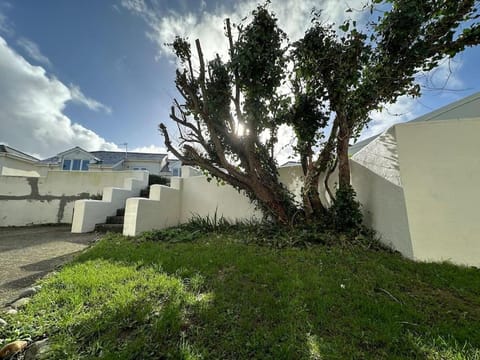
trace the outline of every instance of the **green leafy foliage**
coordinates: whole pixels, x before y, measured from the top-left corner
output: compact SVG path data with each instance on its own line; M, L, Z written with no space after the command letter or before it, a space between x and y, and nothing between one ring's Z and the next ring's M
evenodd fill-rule
M332 218L333 229L341 233L350 233L357 234L362 228L362 224L363 216L361 210L361 204L355 199L356 193L354 189L350 186L348 187L337 189L336 196L330 209L329 208Z
M163 176L161 176L153 174L149 174L148 183L149 186L158 184L161 185L170 185L170 179Z
M283 109L286 105L287 97L277 91L285 78L286 55L286 35L279 29L275 16L267 10L267 5L259 5L252 13L253 20L246 25L241 24L236 27L239 33L238 40L233 42L231 22L227 21L226 30L230 45L229 59L224 61L218 56L208 62L204 58L199 40L195 42L198 59L198 70L194 70L190 45L186 39L178 38L170 45L180 61L182 67L177 71L176 84L184 103L176 101L170 116L179 126L182 151L172 146L165 124L160 125L167 147L185 164L195 164L221 182L228 183L237 189L245 192L248 197L271 218L280 223L286 223L297 210L291 194L279 181L276 162L273 153L279 120L283 115ZM267 130L271 138L265 141L260 140Z
M272 115L274 100L277 95L277 90L285 76L286 50L282 44L286 39L286 34L278 28L276 18L267 10L266 6L260 6L252 12L253 20L245 27L240 29L240 36L233 49L232 54L231 65L238 74L237 83L245 97L244 110L249 130L259 133L265 129L274 129L276 120Z

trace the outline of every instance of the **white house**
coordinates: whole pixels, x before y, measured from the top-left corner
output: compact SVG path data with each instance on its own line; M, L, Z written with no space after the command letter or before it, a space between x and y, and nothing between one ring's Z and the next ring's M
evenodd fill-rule
M0 143L0 175L6 175L29 176L37 177L40 176L39 172L35 165L36 165L40 160L32 156L24 153L11 147Z
M79 147L74 147L57 155L40 161L37 166L46 167L52 170L75 171L94 171L145 170L152 174L161 175L159 174L167 175L170 173L167 165L167 154L128 152L98 151L93 151L89 152Z

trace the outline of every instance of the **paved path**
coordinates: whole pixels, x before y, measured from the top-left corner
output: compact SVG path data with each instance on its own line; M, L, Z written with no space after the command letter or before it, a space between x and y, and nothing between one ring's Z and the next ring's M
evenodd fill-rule
M96 234L92 233L86 234L70 234L70 226L60 225L58 226L39 226L12 228L0 228L0 308L6 303L15 300L22 290L30 286L37 280L67 261L71 259L74 254L84 249L90 242L96 238Z

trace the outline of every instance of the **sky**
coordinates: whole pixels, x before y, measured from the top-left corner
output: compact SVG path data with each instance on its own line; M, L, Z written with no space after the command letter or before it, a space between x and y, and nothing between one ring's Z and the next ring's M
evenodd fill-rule
M176 64L174 57L164 44L172 41L175 35L187 36L191 41L200 38L206 58L211 58L216 52L225 55L226 43L223 33L223 20L228 17L237 22L249 14L258 1L160 0L104 0L100 1L0 0L0 142L41 158L49 157L78 145L88 151L101 150L123 151L126 145L129 151L165 152L163 140L157 129L160 122L164 122L174 133L174 125L168 117L173 98L178 96L174 84ZM480 91L480 47L467 50L420 79L423 83L429 79L422 98L412 99L403 97L380 113L371 114L372 122L362 135L362 139L378 133L397 122L408 121L468 95ZM277 15L280 26L292 41L300 38L308 25L312 8L323 9L322 14L325 20L339 24L348 16L361 19L363 13L356 11L345 13L348 3L340 0L272 0L270 7ZM291 129L281 128L277 157L280 162L287 160L290 150L285 145L292 141ZM359 10L365 0L349 0L348 6Z

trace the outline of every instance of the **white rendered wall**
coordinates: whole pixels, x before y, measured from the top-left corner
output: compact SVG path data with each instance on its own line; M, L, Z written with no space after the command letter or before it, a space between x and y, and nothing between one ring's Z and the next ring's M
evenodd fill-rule
M404 198L402 188L383 178L351 159L350 161L351 169L351 182L357 194L357 199L362 205L362 211L364 215L365 224L375 229L378 233L382 242L400 252L409 258L413 257ZM283 167L279 169L280 179L295 195L296 201L301 201L301 189L303 178L301 165ZM329 183L330 188L334 193L338 174L335 172L330 176ZM323 203L327 202L324 185L320 183L319 190Z
M386 131L353 155L351 159L357 163L362 165L374 173L394 184L398 186L402 186L401 181L400 170L395 130L395 126Z
M480 219L479 215L480 193L480 163L479 150L480 119L446 120L401 124L396 126L402 181L404 188L414 259L433 261L449 260L455 263L480 266Z
M255 209L243 192L239 192L229 185L220 185L214 180L208 182L205 176L201 175L199 176L183 177L181 188L180 222L183 223L188 221L192 216L197 215L201 217L213 217L217 211L217 217L222 216L231 221L255 218L261 219L261 213ZM188 167L182 167L182 176L189 173Z
M294 194L294 198L300 205L302 202L302 197L301 192L303 184L304 179L303 172L301 165L292 165L288 166L282 167L278 169L279 173L280 181ZM319 185L319 195L322 202L326 204L330 204L330 199L326 190L323 181ZM336 169L330 176L328 182L330 190L335 193L338 180L338 173Z
M295 200L300 203L302 201L301 190L303 183L304 178L302 169L300 165L287 166L278 169L281 182L294 194Z
M210 181L197 170L191 167L186 166L182 168L182 178L175 177L171 178L172 189L164 186L151 186L150 199L135 198L127 200L123 235L133 236L147 230L158 229L187 222L193 216L197 215L201 217L214 216L217 212L217 218L222 216L231 221L249 219L261 219L262 215L242 192L239 192L229 185L220 185L214 180ZM293 192L297 194L297 200L301 200L300 193L302 174L300 166L292 166L279 169L281 181ZM331 188L336 177L332 175Z
M0 175L9 176L19 176L40 177L41 173L40 169L32 163L30 162L12 158L5 156L0 156Z
M221 216L231 221L244 219L261 218L261 213L257 211L244 194L239 192L229 185L218 185L215 180L208 182L205 176L201 175L199 171L185 165L182 169L182 178L176 177L171 177L171 188L160 185L151 186L149 199L135 198L127 199L123 234L130 236L137 235L144 231L163 228L187 222L192 216L197 215L204 217L208 216L213 217L217 211L217 218Z
M356 192L358 201L362 204L362 212L364 216L364 223L368 226L376 230L382 242L388 246L400 252L405 256L409 258L413 258L413 253L410 235L404 195L402 187L396 185L363 166L354 161L350 161L351 171L351 179L352 185Z
M134 168L138 168L139 169L145 168L149 173L158 175L159 174L160 174L162 168L162 164L160 162L144 161L135 161L127 160L124 164L125 169L130 170L134 170Z
M45 177L0 176L0 226L18 226L49 223L72 223L74 201L79 199L86 198L102 193L105 186L123 186L126 178L146 178L146 172L74 172L52 171Z
M150 188L150 194L149 199L141 198L131 198L126 201L125 216L123 234L127 236L135 236L142 232L156 229L160 229L172 226L179 225L180 209L180 193L179 189L181 182L181 178L172 179L171 187L160 185L152 185Z
M131 171L100 171L96 172L92 171L49 171L46 180L56 183L57 191L62 192L71 192L72 188L76 190L80 189L91 194L103 194L103 187L123 187L126 179L135 178L133 179L143 180L146 175L148 177L145 172Z

